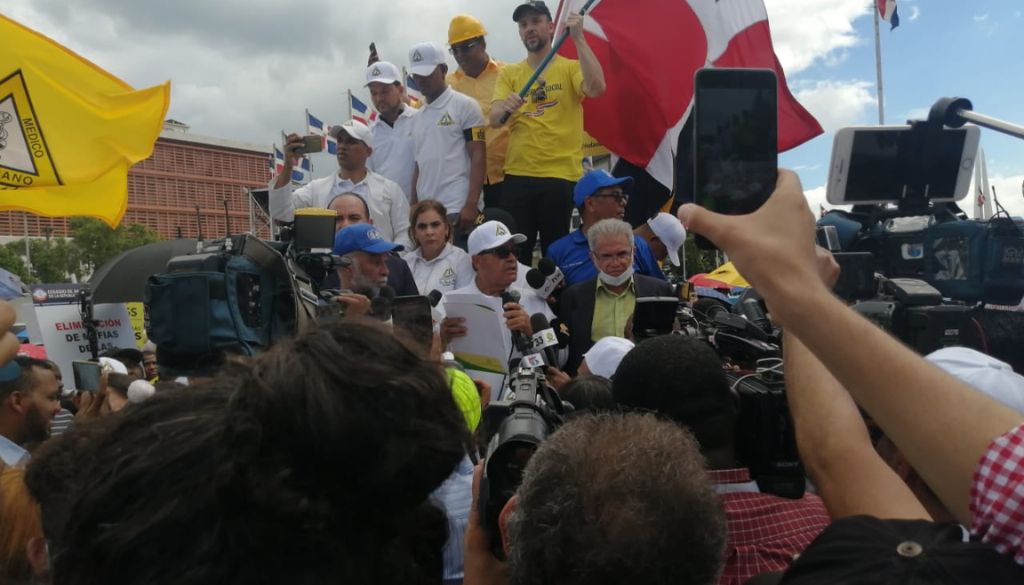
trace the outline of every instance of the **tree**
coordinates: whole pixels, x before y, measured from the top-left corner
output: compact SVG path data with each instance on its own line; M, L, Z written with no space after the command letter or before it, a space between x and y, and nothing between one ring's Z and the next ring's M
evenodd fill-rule
M115 230L98 220L87 218L73 218L70 222L71 231L75 239L75 245L79 251L79 258L87 273L92 273L106 262L120 253L133 248L161 240L160 236L148 227L137 223L121 224Z
M7 267L9 261L12 266L20 267L21 271L8 269L17 274L27 283L54 283L67 282L74 278L80 280L84 274L79 259L79 253L73 242L60 238L46 240L36 239L30 240L31 270L29 270L21 255L26 247L24 239L8 243L3 248L3 253L14 257L10 261L4 256L0 256L0 265Z
M21 254L24 249L24 241L19 242L12 242L0 247L0 267L16 275L25 283L29 283L33 281ZM20 246L20 251L17 247Z

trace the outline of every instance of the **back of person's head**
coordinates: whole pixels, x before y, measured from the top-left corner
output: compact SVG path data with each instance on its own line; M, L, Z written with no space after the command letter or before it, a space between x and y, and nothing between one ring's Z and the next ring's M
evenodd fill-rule
M643 341L625 356L616 371L613 381L613 395L618 404L630 408L653 411L689 429L694 435L704 452L733 447L735 423L738 412L738 405L731 391L719 357L707 342L685 336L665 335Z
M614 410L616 405L611 389L612 385L610 380L604 377L596 375L582 375L574 378L564 385L559 392L561 398L568 402L574 407L574 411L577 415L587 412L600 412Z
M91 583L132 584L289 582L423 583L437 580L442 565L441 550L448 534L444 515L427 500L463 457L465 426L439 366L424 360L379 325L338 321L309 331L255 359L245 368L235 368L187 391L163 393L116 416L110 430L96 442L96 459L83 475L61 549L55 553L55 581L71 585Z
M31 497L24 483L24 470L20 468L3 468L0 472L0 583L7 585L27 584L33 582L34 572L28 553L30 542L34 540L41 541L43 535L41 526L39 507Z
M724 511L704 472L704 462L692 437L684 429L650 415L616 413L581 416L571 420L540 446L527 465L515 508L508 521L509 585L594 585L631 583L684 585L713 584L719 572L726 538Z

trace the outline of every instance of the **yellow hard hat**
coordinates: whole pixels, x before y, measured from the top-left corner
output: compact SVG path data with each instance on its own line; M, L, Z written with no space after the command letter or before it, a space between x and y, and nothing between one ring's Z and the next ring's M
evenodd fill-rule
M476 18L472 16L464 14L454 16L450 23L448 35L448 44L453 45L474 38L486 36L487 32L482 22Z

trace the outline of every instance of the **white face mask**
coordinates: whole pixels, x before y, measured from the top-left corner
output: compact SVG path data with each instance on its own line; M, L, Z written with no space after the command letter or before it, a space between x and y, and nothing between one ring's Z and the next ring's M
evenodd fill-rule
M632 277L634 273L634 269L631 264L620 276L613 276L602 271L599 271L598 276L603 283L609 286L619 286L629 281Z

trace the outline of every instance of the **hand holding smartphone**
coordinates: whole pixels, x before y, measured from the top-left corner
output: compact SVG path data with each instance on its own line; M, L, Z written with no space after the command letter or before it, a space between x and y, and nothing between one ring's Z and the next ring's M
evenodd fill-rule
M767 69L742 69L706 68L698 70L695 77L694 128L694 199L697 204L717 213L736 215L747 214L757 210L773 192L777 178L777 80L774 71ZM704 249L715 249L712 243L697 235L697 245Z
M82 360L73 360L72 365L75 389L79 391L90 392L96 392L100 390L101 384L101 364L92 361Z

